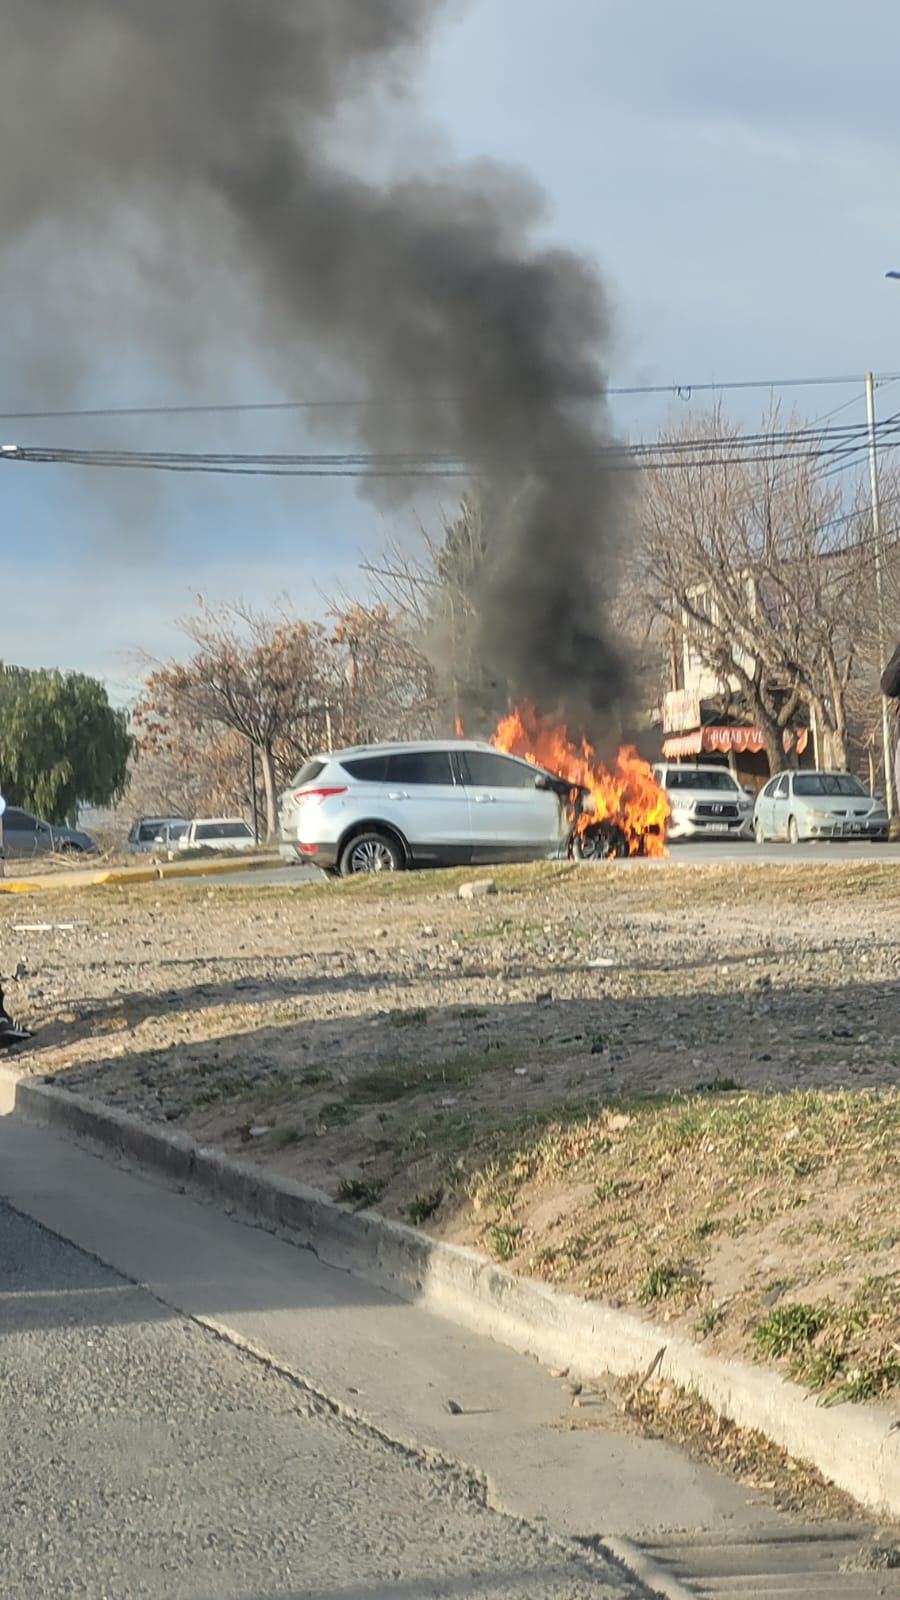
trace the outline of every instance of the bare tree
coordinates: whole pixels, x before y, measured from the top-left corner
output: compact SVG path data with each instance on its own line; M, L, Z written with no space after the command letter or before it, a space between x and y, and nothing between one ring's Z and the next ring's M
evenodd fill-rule
M847 764L848 694L857 652L864 591L865 528L859 504L846 511L841 479L828 475L814 454L788 453L774 441L778 413L771 413L752 450L741 448L741 433L716 411L699 428L695 423L661 436L661 458L669 464L645 475L641 505L641 531L635 557L640 579L653 609L686 634L699 660L737 710L761 728L772 771L785 763L785 737L804 706L814 716L830 764ZM686 449L687 437L710 442Z
M159 747L177 731L189 730L198 743L207 741L211 730L231 730L256 751L263 784L267 832L271 836L276 829L277 761L279 748L287 744L296 756L326 742L324 725L327 713L328 642L324 626L261 613L238 602L216 610L201 599L197 614L179 624L196 649L188 663L170 661L149 673L145 697L135 716L144 742Z
M368 605L348 600L333 606L327 624L258 612L239 603L216 610L201 601L198 613L180 625L196 649L187 662L172 661L155 667L146 678L144 699L134 713L140 759L132 779L133 804L139 795L147 808L194 812L198 807L246 805L248 753L255 750L264 791L268 834L276 830L276 791L314 751L359 742L431 733L435 706L432 670L404 616L377 601Z
M131 815L191 817L206 814L248 814L252 806L247 742L237 734L219 729L202 730L177 725L164 728L150 718L141 726L123 805Z
M433 731L435 704L433 668L418 643L418 633L408 614L376 601L369 604L347 601L331 610L330 675L334 688L333 697L341 744L365 743L390 738L423 736Z
M430 664L434 714L438 725L449 729L459 724L488 728L510 707L510 689L487 670L484 663L481 599L490 545L503 518L511 514L513 500L505 508L476 487L467 490L455 512L442 512L437 537L420 524L417 543L412 550L393 543L380 561L364 567L380 595L404 617L407 632L419 655Z

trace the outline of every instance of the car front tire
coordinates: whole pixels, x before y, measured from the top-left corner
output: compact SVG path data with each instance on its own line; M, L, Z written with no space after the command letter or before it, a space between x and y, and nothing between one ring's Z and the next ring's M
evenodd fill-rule
M788 842L792 845L797 845L800 841L799 831L796 818L791 816L788 821Z
M390 836L374 831L369 831L356 836L348 842L341 854L339 865L340 875L344 877L383 872L397 872L404 869L404 857L399 844Z
M755 818L753 826L754 839L758 846L763 846L766 842L766 837L764 833L761 821Z

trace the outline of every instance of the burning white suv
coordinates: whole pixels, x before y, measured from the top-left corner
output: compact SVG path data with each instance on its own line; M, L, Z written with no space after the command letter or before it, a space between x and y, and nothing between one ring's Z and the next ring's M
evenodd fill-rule
M306 762L280 800L280 830L283 847L292 856L346 876L364 872L396 871L407 867L531 860L555 855L567 847L572 828L570 812L571 784L524 760L473 740L362 746L320 754Z
M671 807L671 817L668 829L668 839L675 840L700 837L730 837L749 841L753 836L754 800L750 793L739 785L728 769L722 766L663 764L654 764L653 771L657 783L664 789Z

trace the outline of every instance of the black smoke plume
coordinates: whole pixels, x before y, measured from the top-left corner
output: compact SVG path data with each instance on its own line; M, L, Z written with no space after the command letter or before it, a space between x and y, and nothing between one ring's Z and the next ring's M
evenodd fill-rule
M335 157L335 121L356 104L376 118L379 101L413 82L417 54L445 6L438 0L4 0L0 54L0 282L27 316L28 295L51 283L52 320L21 335L25 348L42 343L43 376L83 362L102 330L96 300L88 313L80 290L93 239L114 240L129 281L130 332L179 374L192 348L232 333L213 316L221 286L238 284L259 350L284 379L300 343L317 345L372 403L348 416L365 450L461 461L505 510L490 536L479 586L479 641L487 671L547 712L559 710L592 734L625 692L625 674L609 616L610 594L627 511L606 428L603 363L608 331L604 296L592 267L572 254L535 244L541 198L522 177L489 166L379 182L352 172ZM387 483L404 494L414 486L402 477Z

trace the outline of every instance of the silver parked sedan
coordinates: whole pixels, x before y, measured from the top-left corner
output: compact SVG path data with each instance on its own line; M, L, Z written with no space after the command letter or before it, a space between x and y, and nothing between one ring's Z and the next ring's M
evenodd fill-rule
M758 796L754 812L754 832L757 843L762 844L771 839L791 842L866 838L881 841L888 838L889 820L882 799L872 796L859 780L849 772L799 771L781 773L772 778Z

